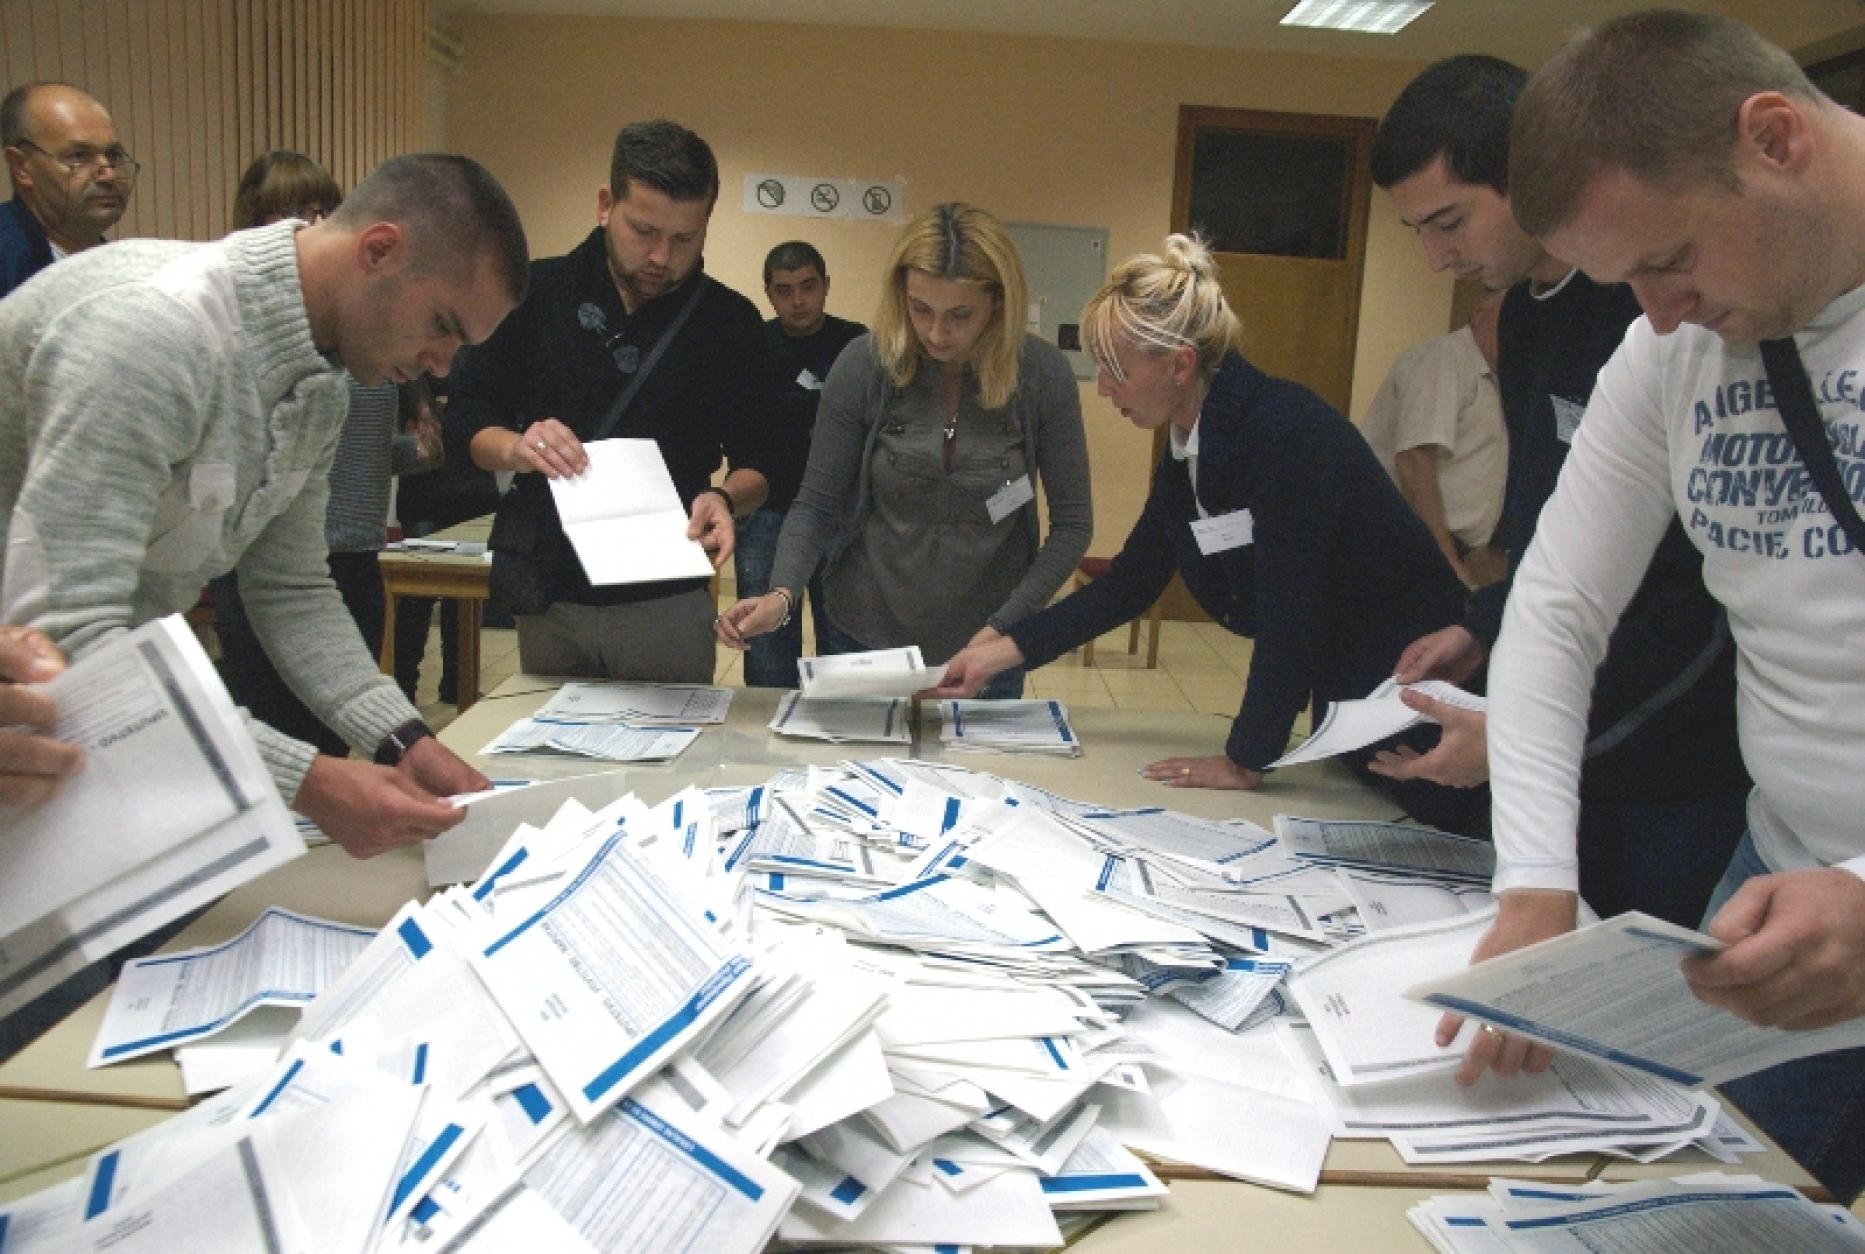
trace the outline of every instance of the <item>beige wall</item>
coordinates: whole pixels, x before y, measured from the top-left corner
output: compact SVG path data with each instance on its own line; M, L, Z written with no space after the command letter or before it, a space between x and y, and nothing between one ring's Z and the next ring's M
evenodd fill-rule
M1178 106L1196 104L1377 117L1418 67L1405 64L1178 47L912 31L694 21L477 16L459 18L449 29L466 44L463 72L448 79L445 129L450 146L485 161L514 193L538 256L565 251L590 229L614 131L625 121L664 114L691 126L714 145L724 185L706 249L709 271L762 304L760 267L768 247L799 234L823 249L832 274L831 312L865 320L877 300L879 276L895 227L745 214L739 207L746 172L904 179L910 214L945 199L968 199L1009 220L1107 227L1114 259L1156 246L1169 228ZM1430 272L1378 189L1374 189L1354 388L1354 409L1362 409L1402 347L1447 328L1451 284ZM1144 500L1149 441L1094 395L1091 383L1082 389L1094 470L1098 553L1117 548Z
M36 79L67 80L89 91L110 109L121 139L143 166L117 236L210 239L225 233L238 178L252 159L273 147L295 147L323 163L346 188L387 157L423 146L427 100L422 62L427 0L122 0L0 0L0 91Z

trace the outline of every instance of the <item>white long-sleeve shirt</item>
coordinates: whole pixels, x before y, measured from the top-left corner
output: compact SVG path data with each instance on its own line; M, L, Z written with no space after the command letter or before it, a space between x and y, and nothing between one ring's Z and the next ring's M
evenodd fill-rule
M1515 580L1490 675L1489 745L1498 865L1495 888L1577 888L1577 786L1591 680L1612 629L1674 512L1703 554L1707 589L1726 607L1737 650L1738 714L1742 752L1756 785L1748 806L1749 825L1763 860L1776 871L1837 864L1865 877L1865 555L1855 552L1804 470L1773 402L1758 348L1729 344L1693 325L1661 338L1642 317L1601 374L1566 465ZM1865 287L1836 300L1796 337L1848 491L1857 505L1865 494Z

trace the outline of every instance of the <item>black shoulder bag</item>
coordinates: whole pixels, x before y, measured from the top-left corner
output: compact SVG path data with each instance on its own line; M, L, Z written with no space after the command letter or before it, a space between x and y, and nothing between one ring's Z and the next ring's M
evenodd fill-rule
M1858 552L1865 555L1865 524L1846 490L1799 352L1792 337L1761 342L1760 349L1768 379L1788 434L1821 497Z
M543 614L554 601L555 569L551 556L554 549L546 510L547 494L535 493L522 496L513 489L501 500L487 544L492 555L489 594L516 615ZM707 275L695 275L691 293L615 400L586 444L609 437L675 337L703 297L707 284Z

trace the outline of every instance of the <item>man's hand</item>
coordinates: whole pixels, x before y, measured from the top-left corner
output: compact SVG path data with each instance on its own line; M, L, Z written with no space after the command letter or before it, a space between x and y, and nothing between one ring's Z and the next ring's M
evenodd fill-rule
M441 797L484 791L492 787L491 781L481 772L466 762L432 736L425 736L409 747L395 769L427 791Z
M692 502L689 525L686 532L687 538L697 540L709 554L716 570L731 555L735 546L735 524L731 511L718 493L703 490Z
M1140 773L1146 778L1162 782L1172 787L1189 787L1240 790L1252 790L1259 786L1264 777L1262 772L1239 766L1226 756L1221 754L1205 757L1176 757L1155 762L1143 768Z
M1513 889L1499 895L1497 919L1473 951L1472 964L1513 951L1574 929L1578 899L1575 893L1549 890ZM1487 1069L1506 1077L1525 1071L1535 1075L1546 1070L1553 1058L1549 1048L1487 1027L1476 1033L1455 1076L1459 1085L1472 1086ZM1463 1016L1448 1013L1441 1018L1434 1037L1439 1047L1451 1044L1464 1024Z
M744 650L750 638L764 634L774 629L783 618L786 608L785 598L774 592L758 597L741 599L718 616L715 622L715 632L719 641L734 649Z
M1452 625L1422 637L1406 647L1395 666L1394 677L1401 683L1413 683L1428 679L1438 679L1461 685L1480 669L1486 658L1486 652L1470 631L1459 625Z
M518 438L509 451L507 469L518 473L539 472L552 479L576 476L588 468L589 458L580 440L569 428L554 418L545 418L532 423Z
M1014 640L986 627L974 636L967 646L947 661L941 683L922 695L933 699L946 700L972 697L997 675L1010 668L1023 663L1024 658Z
M1485 713L1454 706L1416 690L1402 689L1399 697L1405 705L1437 721L1443 727L1440 741L1423 755L1408 745L1380 751L1368 762L1368 769L1379 775L1401 780L1418 778L1453 787L1472 788L1488 780Z
M57 727L58 713L50 697L23 685L47 682L64 670L64 657L50 639L37 629L0 625L0 804L26 807L42 801L83 764L82 748L35 733L31 729L49 733Z
M466 812L432 795L398 769L320 754L314 759L291 807L314 821L321 830L354 857L369 858L401 845L419 843L461 822Z
M1720 955L1687 958L1683 971L1697 997L1759 1025L1800 1031L1826 1027L1865 1015L1865 881L1843 868L1823 868L1755 877L1744 884L1709 924L1708 933L1729 945Z

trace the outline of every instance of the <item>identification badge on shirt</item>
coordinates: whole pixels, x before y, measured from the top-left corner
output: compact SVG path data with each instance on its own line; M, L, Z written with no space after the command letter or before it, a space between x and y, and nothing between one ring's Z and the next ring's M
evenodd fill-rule
M986 500L986 505L992 524L998 523L1034 499L1034 491L1029 475L1025 474L1014 481L1007 483Z
M1252 512L1246 508L1210 517L1192 520L1190 528L1202 554L1209 556L1252 544L1254 537Z
M805 390L814 391L821 391L824 385L822 381L817 378L809 368L805 367L800 372L795 381L797 385Z
M1555 419L1557 439L1564 444L1571 445L1579 427L1585 411L1585 405L1559 395L1549 394Z

